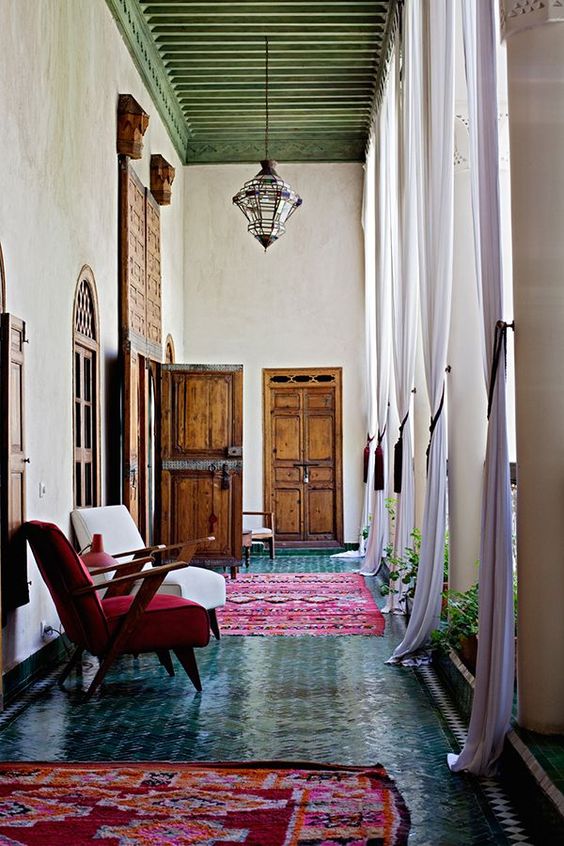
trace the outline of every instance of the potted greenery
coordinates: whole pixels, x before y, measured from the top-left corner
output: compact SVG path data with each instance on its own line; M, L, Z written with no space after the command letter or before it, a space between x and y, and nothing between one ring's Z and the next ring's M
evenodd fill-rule
M404 557L393 556L393 546L386 547L386 561L390 572L389 577L389 583L382 585L381 592L383 596L392 593L398 594L404 585L406 587L404 595L406 599L406 611L410 611L415 591L421 543L421 531L416 528L411 532L412 546L406 547Z
M434 630L431 635L431 644L444 652L448 652L451 648L460 655L461 659L471 672L475 672L477 649L478 619L478 585L476 584L465 592L447 591L446 596L447 602L445 616L438 629Z

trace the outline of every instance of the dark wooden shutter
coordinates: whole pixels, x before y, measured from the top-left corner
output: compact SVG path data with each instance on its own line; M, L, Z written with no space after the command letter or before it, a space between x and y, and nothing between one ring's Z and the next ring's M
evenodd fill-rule
M123 440L124 460L123 501L128 508L134 520L138 525L140 508L139 495L139 370L140 363L138 354L129 343L124 352L124 419Z
M4 622L8 612L29 602L29 594L25 543L20 528L25 519L25 471L27 463L25 453L24 376L25 323L9 314L3 314L1 318L1 393L2 411L1 434L0 483L0 512L2 588L2 609Z
M130 167L126 155L120 158L120 328L122 357L123 413L122 417L123 459L123 499L140 529L150 535L150 493L148 489L148 475L147 435L148 383L144 369L150 361L159 363L162 359L160 219L159 206Z

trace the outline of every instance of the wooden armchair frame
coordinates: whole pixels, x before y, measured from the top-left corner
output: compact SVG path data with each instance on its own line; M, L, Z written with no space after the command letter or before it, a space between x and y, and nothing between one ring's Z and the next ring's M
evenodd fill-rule
M111 581L93 585L73 591L73 595L79 596L101 590L108 589L105 598L129 593L135 582L141 581L141 585L127 613L109 641L108 649L101 659L99 668L86 693L86 699L90 698L100 686L109 669L117 657L124 652L128 641L140 623L146 608L157 592L165 577L170 571L188 566L188 562L178 561L144 570L132 571L132 568L142 568L144 564L153 561L152 557L144 557L118 566ZM196 690L201 691L202 687L198 669L193 650L190 648L175 652ZM59 685L63 685L71 670L76 665L84 650L78 646L59 680ZM170 675L175 675L169 651L160 651L156 653ZM111 571L112 566L90 571L92 576L99 575ZM211 539L205 538L192 542L194 554L198 545Z
M143 569L145 565L154 563L154 556L142 556L120 564L112 559L105 566L92 568L91 573L58 525L36 520L26 522L22 529L34 555L41 576L46 584L68 638L75 644L74 652L59 680L61 686L86 649L100 659L100 665L86 692L87 700L96 692L117 655L155 652L170 675L174 674L170 652L174 652L197 691L202 688L193 648L207 646L210 637L208 613L203 603L176 596L154 596L169 572L186 568L188 561L176 561ZM183 546L189 561L199 546L214 540L213 536L192 540ZM96 584L91 577L112 574L109 579ZM136 581L140 587L135 594L129 595ZM99 600L97 591L107 591L108 595Z
M153 560L157 558L162 560L163 556L174 550L178 551L173 561L183 561L188 567L197 548L193 544L200 545L215 540L215 537L211 536L193 541L184 541L179 543L167 545L162 544L125 551L117 553L112 553L112 557L118 559L124 557L134 556L133 560L128 564L133 565L140 561L139 556L145 556L144 561ZM210 627L215 638L219 641L220 637L219 625L215 608L208 608L207 611L210 623ZM111 567L98 571L100 574L111 571ZM109 593L105 596L113 596L119 594L113 593ZM120 565L121 568L128 565ZM170 568L171 570L180 568ZM93 575L95 571L90 571ZM135 569L130 572L136 572Z
M243 516L260 516L264 517L264 528L269 529L269 533L262 533L258 530L251 529L251 542L268 542L271 561L275 559L275 539L274 516L274 512L270 511L242 511ZM248 567L250 555L250 547L245 547L245 556L246 564Z

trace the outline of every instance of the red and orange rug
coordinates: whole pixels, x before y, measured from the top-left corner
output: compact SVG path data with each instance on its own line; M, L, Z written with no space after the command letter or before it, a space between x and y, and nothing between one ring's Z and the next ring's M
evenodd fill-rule
M238 579L227 581L227 605L217 611L222 634L251 636L282 635L286 636L297 635L382 635L385 627L385 622L362 575L350 573L308 574L296 573L262 574L242 574Z
M301 844L402 846L408 842L409 814L401 795L382 767L355 768L293 764L46 764L5 764L0 764L0 843L12 846L86 846L93 843L114 846L211 846L215 844L244 844L248 846L297 846Z

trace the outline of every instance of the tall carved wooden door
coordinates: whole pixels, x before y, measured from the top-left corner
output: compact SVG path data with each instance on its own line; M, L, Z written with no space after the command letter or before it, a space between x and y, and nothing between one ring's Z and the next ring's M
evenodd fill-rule
M215 541L198 554L198 559L210 564L227 564L241 559L242 523L242 437L243 367L238 365L192 365L170 364L161 366L161 419L160 423L161 461L161 540L165 543L173 543L183 539L215 535Z
M161 276L159 208L154 198L130 167L126 156L120 156L119 181L120 203L120 320L123 403L122 428L123 460L123 499L147 543L153 536L152 462L151 457L150 380L162 358L161 335Z
M264 433L265 507L275 512L276 540L290 546L326 546L343 543L342 519L341 368L263 370Z

